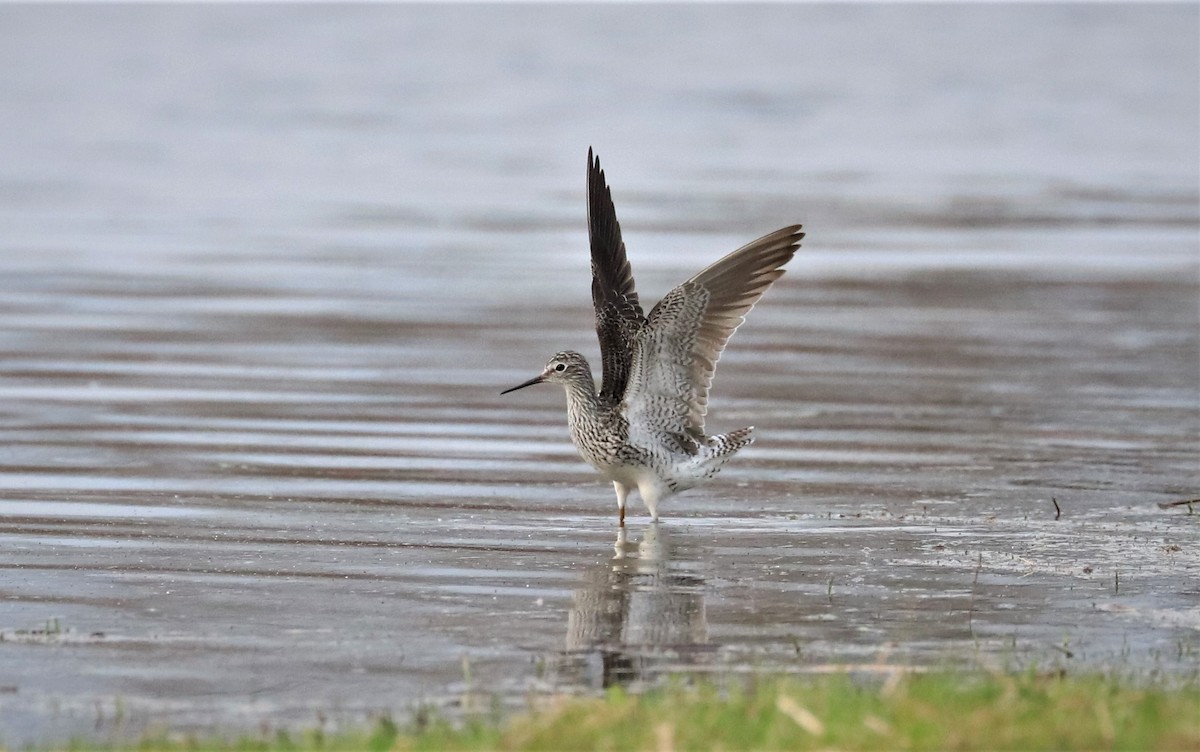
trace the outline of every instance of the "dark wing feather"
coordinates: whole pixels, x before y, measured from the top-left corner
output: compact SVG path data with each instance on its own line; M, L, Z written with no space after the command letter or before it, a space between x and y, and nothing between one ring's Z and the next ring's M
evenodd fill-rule
M592 295L596 320L596 329L601 350L603 374L601 398L611 403L618 403L623 396L630 372L634 339L645 321L636 291L631 267L628 261L610 192L598 160L588 148L588 219L592 275Z

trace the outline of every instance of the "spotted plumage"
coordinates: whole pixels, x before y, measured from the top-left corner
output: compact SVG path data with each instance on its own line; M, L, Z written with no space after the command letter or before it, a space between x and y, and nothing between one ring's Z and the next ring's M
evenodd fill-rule
M559 352L550 359L540 375L503 393L548 381L565 387L570 434L580 456L614 484L622 525L629 491L637 488L653 519L657 519L659 500L711 479L738 450L753 442L752 427L710 436L703 429L715 366L730 336L769 286L780 277L804 235L799 224L786 227L754 241L723 258L668 293L647 315L643 314L604 171L588 149L588 215L592 265L592 293L604 380L597 390L588 361L576 351Z

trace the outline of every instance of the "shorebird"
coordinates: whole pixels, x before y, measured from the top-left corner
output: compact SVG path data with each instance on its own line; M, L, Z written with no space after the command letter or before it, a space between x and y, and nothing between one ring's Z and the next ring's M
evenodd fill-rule
M592 295L603 370L601 388L597 390L588 361L576 351L561 351L550 358L541 374L500 394L545 382L561 384L566 390L568 422L573 443L581 457L615 486L620 526L624 525L627 497L636 487L653 520L658 520L658 503L664 498L696 486L714 477L735 453L752 442L753 426L711 436L704 434L708 395L717 362L732 334L795 253L804 234L799 224L781 228L736 250L673 289L647 315L643 314L604 170L588 148L588 217L592 275Z

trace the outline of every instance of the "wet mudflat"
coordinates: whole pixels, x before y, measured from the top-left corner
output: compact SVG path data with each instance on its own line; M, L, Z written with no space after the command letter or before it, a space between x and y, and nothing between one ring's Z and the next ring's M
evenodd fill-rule
M968 92L938 83L922 93L933 114L889 122L886 144L869 131L879 99L855 95L856 69L817 69L805 94L731 96L762 70L709 62L712 91L638 101L702 112L708 125L644 161L602 149L643 300L649 301L740 243L795 220L808 225L805 247L734 338L718 370L708 421L713 431L756 425L758 440L711 485L669 500L652 526L635 498L626 531L618 531L612 490L573 455L560 392L548 386L499 397L563 348L594 354L583 207L583 155L595 129L561 113L580 81L554 65L496 72L520 80L537 145L495 135L487 101L456 99L441 67L374 64L334 48L343 37L369 49L430 38L425 27L480 31L457 50L483 65L510 59L496 28L529 29L528 9L460 18L454 10L324 11L85 9L77 15L5 8L2 27L88 40L67 75L31 32L0 46L18 96L41 130L5 130L0 294L0 744L137 734L146 729L242 730L341 723L430 702L444 709L520 705L527 694L650 682L670 672L825 671L837 666L1000 665L1194 675L1200 660L1200 517L1159 503L1200 495L1200 273L1193 110L1122 105L1152 79L1194 92L1194 34L1130 54L1105 35L1070 52L1076 76L1048 76L1015 129L1002 170ZM721 40L802 21L820 45L924 22L921 16L867 10L851 24L824 9L743 10ZM1019 39L1032 50L1053 49L1078 17L1039 9L988 15L972 47ZM1120 40L1194 28L1195 8L1140 15L1115 7L1087 17ZM597 23L626 29L622 15L538 11L547 56L590 54L572 42ZM683 18L719 28L732 10L647 11L636 26L658 45ZM158 62L217 39L235 54L164 74ZM663 95L679 83L667 69L648 76L629 61L609 74ZM1085 78L1111 67L1104 95L1063 100L1053 82ZM1070 128L1099 111L1085 145L1117 148L1111 161L1094 160ZM616 113L654 140L654 116L629 105ZM964 142L940 140L933 161L928 129L958 121ZM1161 126L1149 146L1128 126L1135 110ZM260 48L235 31L251 21L276 31ZM947 10L961 35L977 28L968 10ZM947 72L959 64L935 55L908 62ZM822 118L860 124L848 134L822 128ZM70 115L108 113L78 132ZM762 135L743 149L725 137L732 132ZM570 161L542 145L572 139ZM135 129L105 109L122 101ZM797 128L823 148L797 147Z
M508 327L498 309L481 326L445 321L419 367L403 368L393 328L347 318L286 321L263 314L193 313L176 329L157 318L152 347L126 326L72 333L45 319L53 334L6 350L3 546L5 725L20 737L135 730L167 722L178 728L247 727L401 711L416 701L456 704L465 692L519 703L528 690L575 690L654 678L668 671L822 670L831 663L920 665L965 662L1194 673L1197 660L1196 517L1155 504L1194 493L1196 336L1192 285L1172 281L1040 281L1010 274L922 274L867 281L804 279L802 272L784 280L722 362L713 425L756 424L762 439L714 485L674 499L657 526L636 515L619 534L610 489L575 458L564 432L561 395L551 388L501 400L495 387L519 380L546 337L532 324ZM140 291L108 289L91 297L102 321L167 304ZM551 312L564 328L586 332L587 318L574 307ZM321 323L343 333L328 344L309 340Z

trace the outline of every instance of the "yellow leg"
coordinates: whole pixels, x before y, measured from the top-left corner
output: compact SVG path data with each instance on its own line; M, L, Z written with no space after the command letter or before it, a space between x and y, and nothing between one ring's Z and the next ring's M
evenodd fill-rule
M619 526L624 528L625 520L626 503L629 490L626 486L614 480L613 484L616 493L619 512Z

